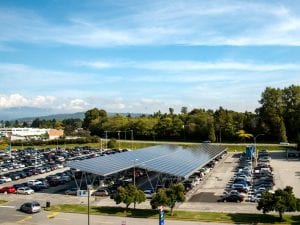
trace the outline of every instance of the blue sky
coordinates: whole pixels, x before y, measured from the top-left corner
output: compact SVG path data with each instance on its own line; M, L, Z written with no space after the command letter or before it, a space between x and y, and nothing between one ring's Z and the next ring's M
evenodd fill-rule
M170 106L178 113L181 107L215 109L220 106L237 111L254 111L259 105L258 101L263 90L268 86L283 88L293 84L300 85L300 5L298 1L148 1L119 1L33 0L19 1L8 0L0 2L0 109L26 106L52 109L56 112L72 112L83 111L93 107L99 107L111 112L133 112L152 113L159 110L166 112Z

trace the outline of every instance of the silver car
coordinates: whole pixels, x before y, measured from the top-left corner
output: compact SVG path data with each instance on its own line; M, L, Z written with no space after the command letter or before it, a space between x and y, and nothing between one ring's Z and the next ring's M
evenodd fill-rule
M20 211L28 213L36 213L41 211L41 207L39 203L35 201L31 202L27 202L21 205L20 210Z

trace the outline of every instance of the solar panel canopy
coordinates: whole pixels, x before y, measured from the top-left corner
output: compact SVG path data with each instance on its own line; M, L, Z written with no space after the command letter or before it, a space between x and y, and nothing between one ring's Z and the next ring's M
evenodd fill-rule
M108 155L80 161L72 161L68 163L69 167L83 171L103 176L107 176L116 173L135 167L179 177L187 178L215 158L221 155L226 149L225 147L208 144L203 144L198 146L186 148L180 146L170 145L162 145L149 147L138 150L119 153L118 154Z

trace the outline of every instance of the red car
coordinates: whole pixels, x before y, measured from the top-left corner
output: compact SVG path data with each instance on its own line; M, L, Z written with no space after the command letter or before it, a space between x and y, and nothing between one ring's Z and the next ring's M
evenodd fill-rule
M0 189L0 193L15 193L16 191L15 187L11 186L8 186L4 187Z

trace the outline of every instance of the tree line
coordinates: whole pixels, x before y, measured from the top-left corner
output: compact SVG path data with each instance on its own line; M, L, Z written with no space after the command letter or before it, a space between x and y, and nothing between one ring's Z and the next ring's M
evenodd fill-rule
M189 111L187 107L182 107L180 113L176 114L173 108L169 108L169 113L162 113L159 111L149 115L142 115L138 117L132 117L130 114L124 115L117 114L113 116L109 116L105 110L96 108L91 109L86 112L84 120L76 119L68 119L61 121L36 119L31 123L31 127L48 128L64 128L66 135L87 135L87 132L91 135L102 137L127 139L131 139L131 132L134 132L134 139L155 140L177 140L198 141L225 142L223 141L237 142L241 141L239 133L243 132L255 135L260 134L264 134L258 140L272 142L299 142L300 136L300 86L292 85L283 89L268 87L264 90L259 101L260 107L253 112L238 112L220 107L216 110L197 109L196 108ZM21 125L15 121L13 125Z

